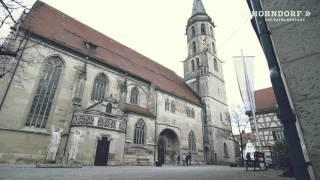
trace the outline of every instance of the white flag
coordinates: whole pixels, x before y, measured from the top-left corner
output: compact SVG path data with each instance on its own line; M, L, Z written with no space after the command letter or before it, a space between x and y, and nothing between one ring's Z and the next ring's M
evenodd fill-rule
M254 93L254 56L234 56L234 62L237 78L239 88L243 103L246 111L250 111L255 110Z

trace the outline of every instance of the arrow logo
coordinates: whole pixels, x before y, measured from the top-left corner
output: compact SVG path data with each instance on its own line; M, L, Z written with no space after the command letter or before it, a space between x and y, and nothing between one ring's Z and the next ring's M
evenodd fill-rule
M305 11L305 16L308 17L312 14L311 13L310 11Z

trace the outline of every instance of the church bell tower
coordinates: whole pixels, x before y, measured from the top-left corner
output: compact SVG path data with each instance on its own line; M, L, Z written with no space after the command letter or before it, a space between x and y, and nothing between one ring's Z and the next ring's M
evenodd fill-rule
M186 31L188 47L188 55L184 62L184 79L186 84L196 93L201 97L201 101L205 106L205 111L203 112L204 136L204 148L206 163L209 164L215 164L221 162L226 162L230 160L225 158L228 150L228 144L230 147L230 151L233 146L230 142L231 132L230 119L229 117L227 104L224 78L222 66L223 61L218 58L216 48L216 41L214 31L215 25L210 16L206 12L202 0L194 0L193 5L192 14L187 23Z

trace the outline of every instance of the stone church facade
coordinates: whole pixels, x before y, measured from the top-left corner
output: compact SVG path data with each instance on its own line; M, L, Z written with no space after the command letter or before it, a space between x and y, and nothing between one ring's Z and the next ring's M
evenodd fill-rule
M55 160L64 163L68 162L74 139L73 133L79 133L79 137L75 160L85 165L153 165L156 161L166 164L173 164L175 155L186 153L192 153L192 164L221 164L234 162L234 148L228 112L221 60L216 55L214 31L214 23L206 13L201 0L194 0L192 15L187 24L188 56L184 62L184 78L180 77L170 70L70 17L42 2L37 2L28 14L22 16L19 25L15 26L11 36L16 37L17 41L8 42L8 46L15 46L20 39L29 34L30 36L25 49L21 54L22 59L33 62L22 67L23 60L15 73L11 86L9 84L10 74L0 79L0 97L3 102L0 112L0 162L23 163L45 162L51 133L59 128L62 132ZM5 93L9 86L9 91Z

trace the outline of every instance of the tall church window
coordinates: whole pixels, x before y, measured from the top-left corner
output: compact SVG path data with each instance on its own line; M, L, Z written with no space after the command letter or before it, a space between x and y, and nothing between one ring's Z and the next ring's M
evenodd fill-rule
M215 53L215 45L213 41L212 44L212 52Z
M186 107L186 113L187 117L190 117L190 108L188 107Z
M206 35L206 29L205 24L201 24L201 35Z
M193 108L192 107L191 112L190 114L193 119L195 117L195 113Z
M210 26L210 30L212 37L213 35L213 28L214 27Z
M110 103L108 103L106 107L106 113L111 113L112 111L112 104Z
M192 46L193 54L197 53L196 52L197 46L196 48L196 43L194 42L192 42Z
M195 65L194 60L191 60L191 68L193 72L195 69Z
M218 64L216 59L214 57L214 67L215 71L219 72L218 71Z
M136 87L134 87L133 89L132 87L130 99L130 103L134 104L138 104L139 92L138 88Z
M176 108L175 103L173 100L171 103L171 112L175 113L175 106Z
M97 75L95 79L93 88L91 98L94 101L102 101L104 99L106 86L107 84L107 79L105 75L104 74L100 74L98 75Z
M224 144L224 155L225 157L229 157L227 144L225 142Z
M196 58L196 66L198 70L200 67L200 63L199 58Z
M145 144L145 124L143 120L141 119L139 119L135 126L134 135L134 144Z
M190 150L195 151L196 151L196 141L195 136L193 131L191 131L189 132L188 145Z
M195 28L193 25L191 28L192 33L191 31L192 35L192 37L195 37L196 33Z
M26 126L41 128L45 128L46 127L49 115L53 102L55 94L60 77L63 65L63 64L62 60L57 57L52 57L46 61L42 70L39 83L38 84L28 116L26 122Z
M223 117L221 112L220 115L220 121L223 121Z
M165 102L165 110L168 111L169 111L170 101L167 99Z

